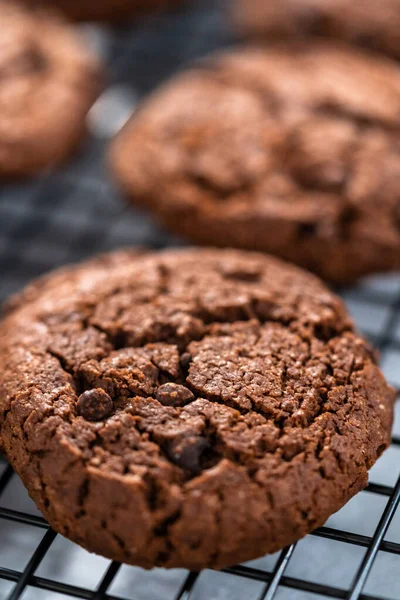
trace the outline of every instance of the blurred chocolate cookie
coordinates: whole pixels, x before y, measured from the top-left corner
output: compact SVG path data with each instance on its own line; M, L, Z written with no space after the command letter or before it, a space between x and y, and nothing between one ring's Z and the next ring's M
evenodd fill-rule
M85 131L85 116L100 90L101 70L97 61L86 48L83 42L70 26L53 14L30 11L18 4L7 0L0 1L0 177L24 176L48 169L58 164L74 150Z
M62 11L65 15L73 20L82 21L118 21L124 18L128 18L132 19L148 12L160 10L179 4L183 0L23 0L29 5L35 7L40 6L50 8L56 8Z
M281 38L306 37L312 35L335 37L369 48L373 48L400 58L400 0L364 0L360 1L348 0L233 0L232 5L232 12L235 29L243 36L268 41L275 37Z
M367 484L368 470L389 444L395 394L376 365L370 346L357 335L341 301L313 276L269 256L230 250L186 249L157 253L119 252L61 270L36 282L10 304L0 327L0 437L8 458L53 528L89 550L119 561L150 567L220 568L273 552L301 538L324 521Z
M211 58L200 67L177 77L144 102L112 144L110 159L114 175L133 202L149 208L167 228L201 244L238 247L270 252L295 262L334 282L348 283L365 274L400 268L400 69L393 61L347 47L320 43L298 43L261 48L244 49Z

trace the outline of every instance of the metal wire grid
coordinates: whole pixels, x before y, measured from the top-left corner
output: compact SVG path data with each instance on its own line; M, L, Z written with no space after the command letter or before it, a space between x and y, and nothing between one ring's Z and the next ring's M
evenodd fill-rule
M102 159L106 142L95 135L88 140L79 157L60 172L24 185L6 187L0 190L0 301L21 287L33 277L58 265L79 260L96 252L134 244L158 247L181 243L159 229L144 215L125 205L105 174ZM126 89L130 99L139 97L186 60L221 44L221 31L214 15L203 5L171 16L162 37L157 23L136 32L135 36L127 32L114 36L107 33L108 46L107 57L111 66L111 96L120 110ZM394 486L371 482L366 491L387 500L373 535L363 535L335 527L323 527L315 531L312 536L364 549L364 555L347 588L325 584L288 575L287 570L295 551L295 544L281 552L273 568L267 569L251 565L238 565L222 570L228 575L260 583L255 600L277 600L281 589L304 591L304 598L340 598L350 600L386 600L386 597L362 593L378 553L400 557L400 543L384 539L400 501L400 477ZM42 517L1 505L1 500L14 478L12 467L3 462L4 469L0 477L0 534L2 522L32 527L45 533L24 568L19 570L0 565L0 579L15 583L3 600L16 600L22 597L28 588L51 591L71 597L92 600L125 600L110 591L121 567L117 562L110 562L96 589L79 586L79 581L63 582L36 574L38 569L50 552L57 535ZM364 328L383 355L389 350L400 358L400 278L389 283L368 285L346 294L350 302L361 302L368 306ZM199 577L199 573L188 573L175 596L175 600L188 600L194 597ZM105 133L97 113L92 129L94 134ZM103 111L103 124L109 121L110 102L106 101ZM400 436L394 436L393 447L400 448ZM400 599L399 588L393 597Z

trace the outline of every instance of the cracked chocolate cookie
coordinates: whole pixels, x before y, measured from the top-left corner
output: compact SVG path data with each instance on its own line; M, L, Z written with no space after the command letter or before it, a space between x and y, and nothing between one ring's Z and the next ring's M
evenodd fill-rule
M122 251L53 273L30 286L8 305L0 330L0 433L7 456L27 487L29 492L54 529L93 552L144 567L221 567L275 551L305 535L324 521L367 484L367 471L390 442L394 392L383 379L370 346L356 334L340 300L315 277L266 255L230 250L185 250L151 254Z
M238 33L246 37L260 40L269 41L274 37L282 38L305 37L312 35L332 37L345 40L368 48L372 48L396 57L400 58L400 35L399 31L400 13L400 2L396 0L382 0L378 3L374 0L355 1L351 0L281 0L274 2L267 0L233 0L232 5L232 14L234 25Z
M86 114L100 90L100 66L70 26L54 15L27 10L17 3L6 0L0 1L0 178L30 175L57 165L73 151L84 134Z
M160 10L176 5L184 0L24 0L25 3L33 7L42 6L49 8L56 8L62 11L65 15L74 20L81 21L119 21L125 18L134 18L149 12Z
M400 268L400 68L391 61L348 48L322 44L275 45L267 49L245 49L212 58L202 66L177 77L145 102L116 138L110 152L110 163L116 179L134 202L150 209L167 228L201 244L233 247L270 252L299 264L334 282L347 284L364 274Z

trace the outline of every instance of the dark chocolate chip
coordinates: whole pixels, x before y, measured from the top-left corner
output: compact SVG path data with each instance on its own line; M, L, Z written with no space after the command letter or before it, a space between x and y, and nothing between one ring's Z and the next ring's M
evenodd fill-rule
M159 402L164 405L171 406L182 406L194 400L194 395L189 389L184 386L177 384L168 382L164 384L159 387L156 393L156 397Z
M189 367L191 360L192 362L192 357L190 353L186 352L181 355L180 359L181 368L186 369Z
M338 232L340 239L345 240L350 239L352 235L352 231L355 223L359 217L359 211L354 207L346 204L343 208L338 221Z
M209 443L207 439L203 437L194 435L175 440L169 444L169 455L172 461L180 467L193 473L197 473L201 471L201 459L203 454L209 447Z
M250 270L239 269L226 272L224 274L226 278L235 280L240 281L249 282L253 282L255 283L260 281L261 275L260 271L248 269Z
M87 390L81 394L78 399L77 406L78 414L89 421L100 421L110 416L113 410L113 402L110 396L101 388Z
M379 50L379 36L375 36L373 32L367 32L363 31L355 36L355 40L357 44L366 47L370 49L374 49Z
M298 233L301 238L307 238L315 236L317 232L317 225L314 223L309 222L305 222L298 225Z
M247 262L247 264L241 264L221 265L221 273L225 278L237 281L250 282L256 282L260 281L262 274L261 270L260 265Z
M322 9L311 6L303 5L303 3L299 3L299 6L296 10L298 11L296 15L299 29L309 35L322 35L330 31L331 21L328 14L327 16Z

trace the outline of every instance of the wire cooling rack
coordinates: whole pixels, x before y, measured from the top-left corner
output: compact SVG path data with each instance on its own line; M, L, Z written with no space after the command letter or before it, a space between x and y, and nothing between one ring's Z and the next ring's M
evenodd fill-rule
M167 571L158 569L149 572L119 564L88 553L55 533L39 513L9 465L0 459L0 600L61 600L65 597L98 600L297 600L332 598L374 600L400 600L400 511L396 511L400 497L400 415L398 411L392 445L372 470L370 485L313 534L278 554L216 572L208 570L199 574L178 570ZM126 205L108 178L104 164L104 151L109 137L120 127L141 98L163 79L192 60L215 48L233 43L224 24L222 12L205 0L199 1L168 16L148 19L135 28L116 31L86 27L84 33L103 55L109 66L109 85L90 113L89 120L90 135L78 156L60 171L23 184L4 186L0 189L0 301L21 287L33 277L54 267L85 258L96 252L134 244L162 247L181 243L156 227L149 217ZM400 387L400 276L375 277L342 294L361 329L381 350L383 370L394 386Z

